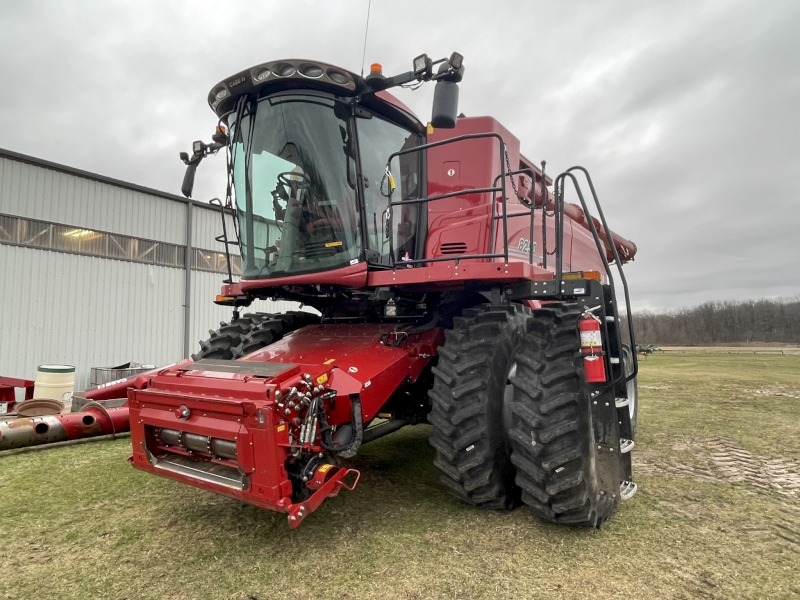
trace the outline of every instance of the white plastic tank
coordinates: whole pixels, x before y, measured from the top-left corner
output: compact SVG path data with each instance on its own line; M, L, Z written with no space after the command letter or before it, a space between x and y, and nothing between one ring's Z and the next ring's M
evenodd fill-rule
M37 370L33 397L36 399L51 399L63 402L64 408L62 412L67 413L71 412L71 400L74 389L75 377L75 367L67 365L40 365Z

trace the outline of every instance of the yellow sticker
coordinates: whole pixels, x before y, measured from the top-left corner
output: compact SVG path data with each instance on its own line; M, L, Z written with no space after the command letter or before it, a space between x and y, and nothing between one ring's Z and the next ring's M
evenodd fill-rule
M323 364L328 365L333 363L337 359L334 358L326 360Z
M434 132L434 128L430 122L427 126L427 133L429 134L433 134Z
M328 380L328 375L326 374L324 374L320 376L316 380L318 384L323 384L327 382Z
M286 429L286 425L279 425L277 428L277 432L281 432L285 430Z
M332 242L329 242L325 244L326 249L327 248L334 247L338 247L343 245L343 241L336 241Z
M319 466L318 472L323 473L325 473L331 469L333 465L329 464L325 464L320 467Z

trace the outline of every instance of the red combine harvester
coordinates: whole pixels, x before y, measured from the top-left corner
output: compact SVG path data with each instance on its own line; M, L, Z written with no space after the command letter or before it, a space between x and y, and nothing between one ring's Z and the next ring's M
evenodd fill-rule
M233 319L216 330L193 358L147 376L128 390L134 467L285 514L293 528L329 497L356 486L360 473L346 465L363 444L408 425L429 421L442 483L466 503L506 510L524 502L537 515L550 521L598 527L634 491L630 457L636 422L636 355L621 340L613 271L625 282L620 265L633 258L637 247L609 230L587 171L577 166L552 179L520 153L520 141L494 118L457 116L458 84L464 73L461 54L445 59L415 58L412 71L387 78L375 64L366 78L317 61L285 60L260 64L216 84L207 98L220 121L212 143L194 142L192 155L180 155L188 166L182 192L190 197L197 164L206 156L225 149L229 185L220 242L240 246L243 273L235 282L231 270L215 303L233 308ZM427 127L385 89L436 81L432 121ZM239 314L257 298L300 301L321 313ZM591 218L575 174L587 180L600 219ZM568 181L572 183L581 206L563 202ZM228 240L225 214L233 214L235 240Z

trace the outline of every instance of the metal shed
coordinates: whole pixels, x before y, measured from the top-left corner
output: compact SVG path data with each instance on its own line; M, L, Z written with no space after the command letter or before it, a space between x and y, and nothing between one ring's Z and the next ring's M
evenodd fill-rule
M113 365L131 361L159 365L170 364L196 351L198 340L206 337L209 329L230 318L230 310L212 304L227 270L223 246L214 240L221 228L219 209L211 205L9 151L0 149L0 272L4 277L0 290L0 375L34 379L38 364L57 363L76 365L76 390L88 386L90 367ZM299 304L288 302L257 302L250 311L279 312L298 309ZM239 268L238 256L233 258L234 271Z

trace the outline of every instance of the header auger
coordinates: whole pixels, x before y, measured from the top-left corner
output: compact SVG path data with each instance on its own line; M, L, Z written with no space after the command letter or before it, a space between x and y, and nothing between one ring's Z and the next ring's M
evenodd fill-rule
M523 502L537 516L556 522L597 527L613 513L619 501L634 495L630 456L635 431L637 366L634 340L621 339L615 277L622 282L625 304L629 298L621 264L633 259L637 246L609 230L588 171L576 166L553 179L520 152L520 141L494 118L457 116L458 84L464 74L463 57L457 53L436 62L421 54L407 73L387 78L375 64L366 78L319 61L283 60L264 63L225 79L211 89L208 100L220 121L212 143L195 142L182 191L189 197L197 164L208 154L225 150L229 183L220 242L239 246L242 260L238 281L232 268L215 302L233 308L233 319L214 332L192 359L161 370L128 392L135 468L285 513L294 528L326 498L357 485L359 473L346 466L362 445L409 424L429 422L442 483L465 502L491 508L511 508ZM432 119L426 126L387 89L436 81ZM239 312L257 299L296 300L318 311L272 314ZM577 176L587 182L597 219L591 216ZM567 186L574 190L580 205L564 203ZM233 215L232 240L225 226L225 215Z

